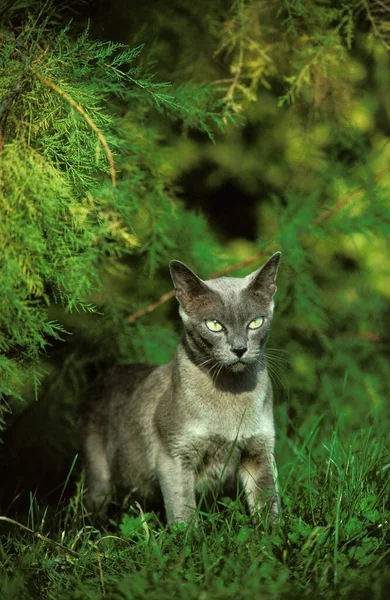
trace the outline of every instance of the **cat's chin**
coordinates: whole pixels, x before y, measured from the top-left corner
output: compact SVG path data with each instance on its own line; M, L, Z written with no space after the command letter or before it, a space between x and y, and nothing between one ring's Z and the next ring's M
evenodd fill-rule
M239 360L227 366L227 368L230 372L237 373L241 373L248 369L249 366L248 363L244 363L244 362Z

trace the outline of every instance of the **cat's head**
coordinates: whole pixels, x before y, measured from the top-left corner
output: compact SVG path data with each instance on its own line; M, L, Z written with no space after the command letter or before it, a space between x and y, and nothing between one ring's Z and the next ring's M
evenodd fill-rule
M217 363L232 372L242 372L253 367L259 360L262 354L262 350L267 340L273 313L274 303L273 298L276 288L275 280L282 253L277 252L259 269L248 276L243 278L224 277L203 281L184 264L176 260L170 261L170 270L180 307L179 311L186 330L186 341L194 361L206 369L214 367Z

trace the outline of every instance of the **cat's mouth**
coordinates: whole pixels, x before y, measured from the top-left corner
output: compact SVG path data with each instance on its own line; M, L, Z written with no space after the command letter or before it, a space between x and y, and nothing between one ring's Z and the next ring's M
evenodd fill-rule
M243 361L242 359L239 359L228 365L228 369L234 372L241 372L248 368L249 364L247 361Z

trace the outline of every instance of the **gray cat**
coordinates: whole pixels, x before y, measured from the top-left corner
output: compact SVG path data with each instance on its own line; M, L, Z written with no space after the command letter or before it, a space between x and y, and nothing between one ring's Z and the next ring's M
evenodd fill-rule
M274 431L272 389L267 370L264 348L269 334L274 305L275 281L281 255L278 251L258 270L244 278L223 277L218 279L203 281L181 262L171 261L170 268L185 332L171 364L159 366L133 364L114 367L105 378L97 395L88 399L82 420L82 439L85 462L87 490L86 501L88 509L104 512L109 501L111 486L116 483L133 493L138 492L143 498L152 498L160 491L163 496L168 522L188 521L194 513L197 493L238 479L245 491L251 514L265 506L273 515L277 514L279 505L274 457Z

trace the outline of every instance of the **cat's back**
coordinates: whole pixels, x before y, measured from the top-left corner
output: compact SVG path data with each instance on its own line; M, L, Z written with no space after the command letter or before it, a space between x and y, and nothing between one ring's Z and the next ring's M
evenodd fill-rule
M114 395L120 395L130 397L137 388L155 371L160 368L158 365L152 365L145 363L130 363L132 364L117 365L108 370L104 377L104 390Z
M112 367L100 375L96 381L91 385L85 397L81 410L81 422L82 428L96 427L102 430L107 428L112 420L121 419L134 410L140 392L144 386L147 388L164 378L165 367L143 363L132 363Z

